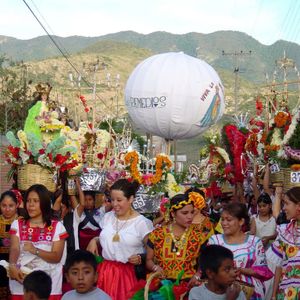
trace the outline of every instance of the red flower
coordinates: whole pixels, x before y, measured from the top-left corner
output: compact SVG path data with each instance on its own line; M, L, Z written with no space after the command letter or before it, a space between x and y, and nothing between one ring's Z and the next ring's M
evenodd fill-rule
M86 111L87 113L91 110L87 107L85 107L84 111L85 109L85 113Z
M52 153L49 153L48 156L49 160L52 161L53 161L53 158Z
M13 157L17 159L19 158L19 154L20 148L11 146L10 144L8 147L9 152L13 155Z
M45 154L45 149L40 149L39 152L39 154L42 154L40 155Z
M102 160L104 156L102 153L98 153L97 155L98 159Z
M60 154L57 154L54 161L56 165L57 166L61 166L67 161L68 157L68 155L64 156Z
M182 281L179 285L174 285L173 287L173 291L175 298L175 300L179 300L181 299L181 295L185 294L188 290L188 283L186 281Z

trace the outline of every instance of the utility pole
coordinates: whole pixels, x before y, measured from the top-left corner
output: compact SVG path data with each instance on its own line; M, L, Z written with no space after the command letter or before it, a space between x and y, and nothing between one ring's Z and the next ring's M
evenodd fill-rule
M283 72L283 80L284 88L285 100L283 97L280 104L282 108L286 107L288 104L288 88L287 75L287 71L290 67L291 68L295 69L296 65L295 66L295 61L291 59L286 57L286 53L285 50L282 58L275 61L277 67L278 66Z
M229 52L225 52L223 49L222 51L222 55L227 56L233 56L234 58L234 63L235 65L233 73L235 74L234 87L234 97L235 107L234 111L236 116L238 112L238 76L241 72L238 59L243 56L250 56L252 53L252 51L245 52L242 50L238 52L239 51Z

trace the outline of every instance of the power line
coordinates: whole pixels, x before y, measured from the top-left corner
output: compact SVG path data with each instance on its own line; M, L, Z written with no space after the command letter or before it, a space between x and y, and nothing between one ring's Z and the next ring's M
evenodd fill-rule
M78 75L82 75L81 74L74 65L69 59L66 55L61 49L57 43L44 26L39 19L35 14L31 8L27 3L26 0L22 0L27 7L43 29L46 33L55 46L67 61L74 70ZM83 77L81 77L82 81L89 87L92 88L92 85ZM106 104L102 98L100 98L96 93L96 98L100 100L107 109L110 109ZM113 114L115 115L114 112Z

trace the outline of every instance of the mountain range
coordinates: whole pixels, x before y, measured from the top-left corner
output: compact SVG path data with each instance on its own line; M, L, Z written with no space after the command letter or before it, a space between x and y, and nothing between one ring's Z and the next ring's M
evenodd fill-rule
M271 78L277 60L282 57L285 51L287 56L295 61L296 65L300 65L300 47L298 44L280 40L271 45L264 45L252 37L244 33L236 31L219 31L209 34L205 34L193 32L185 34L173 34L166 32L155 32L148 34L142 34L132 31L124 31L96 37L87 37L79 36L63 37L53 36L56 42L67 55L77 53L88 49L100 41L113 41L127 43L137 47L148 49L153 53L160 53L172 51L182 51L189 55L196 56L206 61L214 67L218 69L223 69L232 72L238 69L240 72L240 76L245 78L254 83L263 83L267 73ZM42 36L27 40L22 40L11 37L4 36L0 36L0 54L5 54L13 60L18 61L22 60L24 61L41 60L61 55L48 36ZM292 70L290 76L293 78L294 74Z

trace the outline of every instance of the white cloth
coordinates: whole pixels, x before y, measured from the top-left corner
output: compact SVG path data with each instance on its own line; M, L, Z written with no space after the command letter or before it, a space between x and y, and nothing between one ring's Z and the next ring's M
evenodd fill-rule
M275 234L276 232L276 221L274 217L272 215L270 219L269 217L269 220L265 221L260 220L259 215L255 215L254 218L254 219L256 226L256 236L260 238L266 237L267 236L271 236Z
M24 243L27 241L31 241L36 248L47 251L51 251L53 242L58 241L67 237L66 229L61 222L52 221L52 226L55 231L52 237L45 235L49 227L45 227L45 233L39 235L35 237L33 236L32 240L19 238L22 233L31 231L33 228L29 227L27 221L27 225L23 225L22 228L19 228L19 220L17 220L12 223L10 231L11 234L15 234L20 240L20 255L18 259L17 264L27 267L33 271L36 270L42 270L49 274L52 280L52 286L51 295L62 295L62 284L63 266L65 262L66 256L66 243L65 245L62 258L59 263L49 263L40 258L40 257L23 250ZM18 281L9 279L9 284L12 295L23 295L23 286Z
M126 263L128 262L128 258L132 255L145 252L143 241L144 237L148 234L154 229L151 221L143 216L139 215L131 219L122 221L117 219L114 212L107 212L102 220L101 225L102 230L100 234L100 241L102 248L102 255L104 259ZM113 237L117 231L118 226L118 233L121 240L117 242L113 242Z
M78 214L78 209L79 205L78 204L74 211L73 216L73 226L74 232L75 248L76 250L79 249L79 242L78 227L81 222L85 219L86 215L84 211L83 212L80 217ZM93 216L96 222L100 225L101 221L103 218L105 214L105 207L103 206L96 210ZM82 228L84 229L89 228L93 230L97 230L98 228L89 222Z

